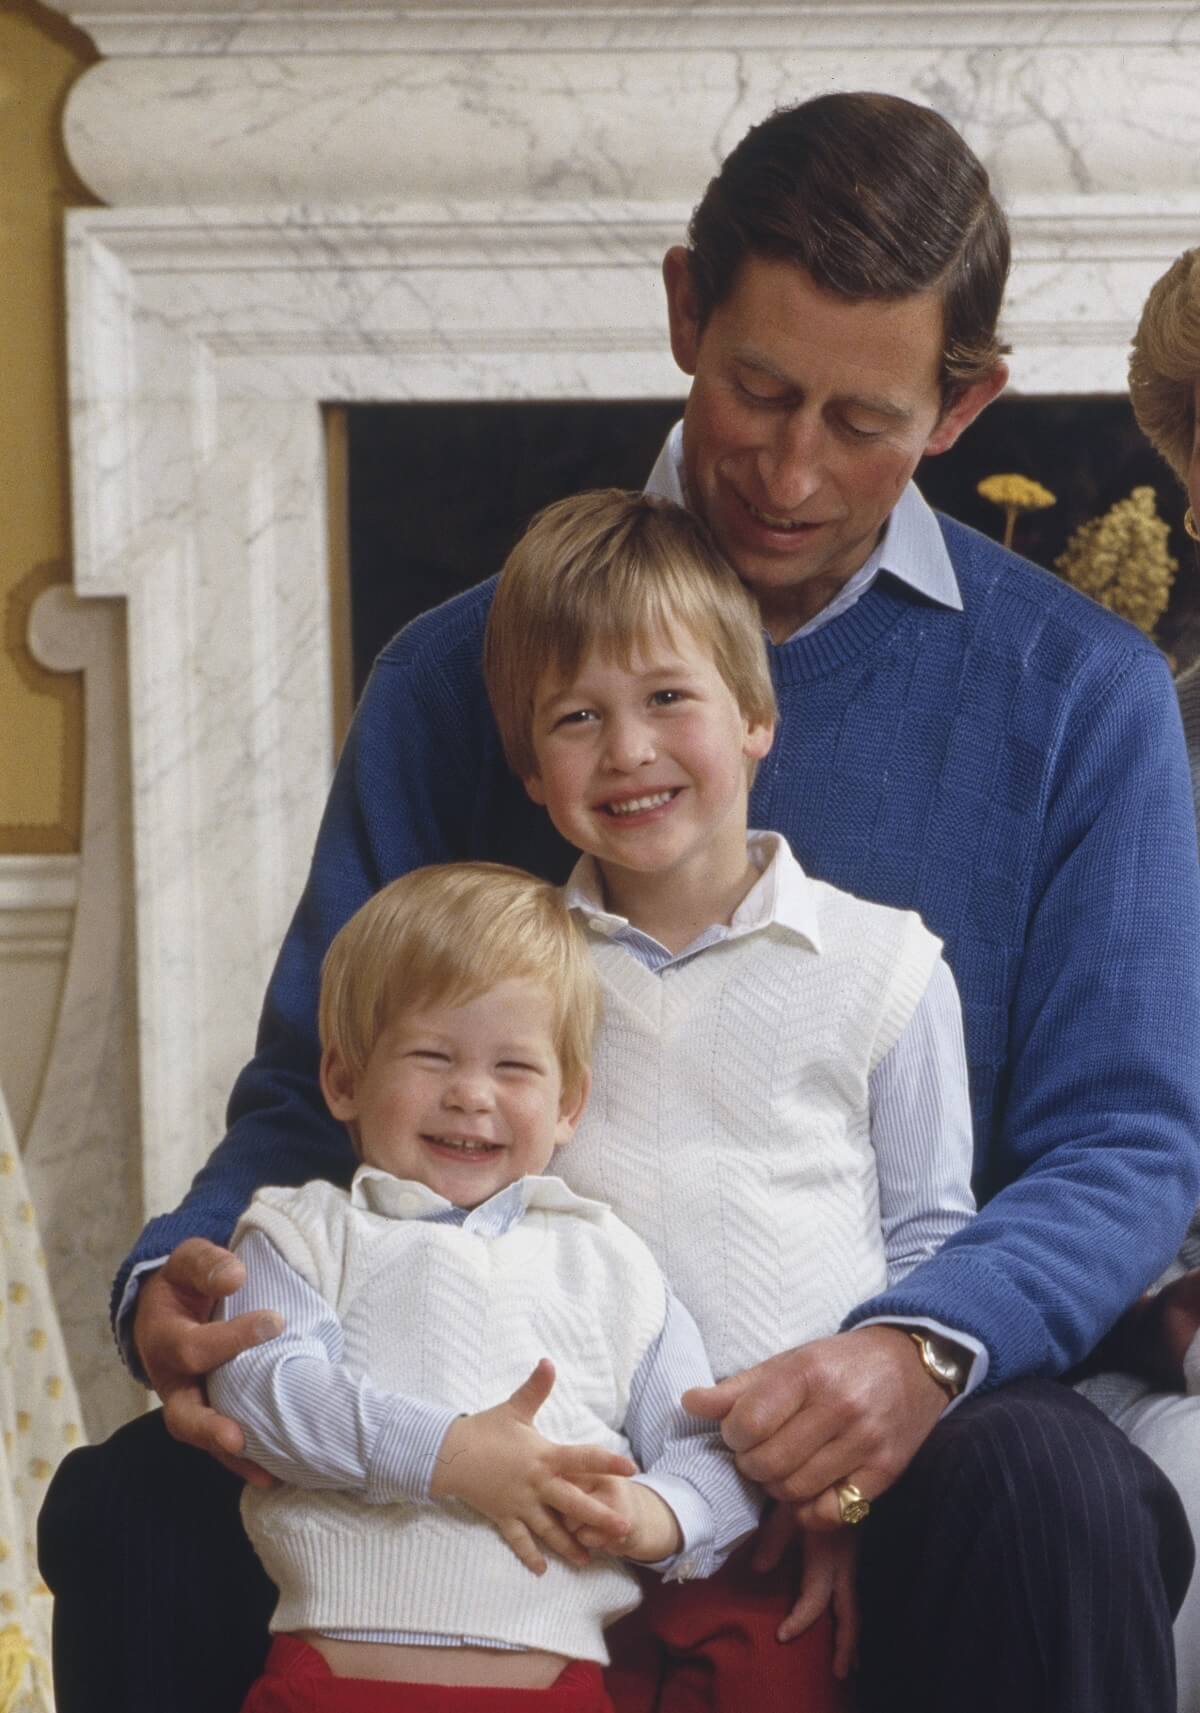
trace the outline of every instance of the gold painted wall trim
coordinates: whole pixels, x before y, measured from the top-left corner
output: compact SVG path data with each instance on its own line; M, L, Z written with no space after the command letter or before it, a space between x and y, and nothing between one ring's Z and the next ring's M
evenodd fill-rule
M71 581L68 487L64 212L70 206L92 206L96 202L72 171L62 143L62 110L72 84L99 56L88 37L56 12L34 0L0 0L0 213L0 476L0 853L70 853L80 848L84 704L79 676L52 672L39 665L28 648L28 618L34 599L48 585Z

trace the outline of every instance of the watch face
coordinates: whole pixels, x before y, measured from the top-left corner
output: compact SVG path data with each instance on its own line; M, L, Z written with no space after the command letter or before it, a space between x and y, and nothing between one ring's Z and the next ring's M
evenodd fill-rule
M931 1345L927 1345L929 1365L939 1379L950 1385L957 1385L961 1383L961 1371L958 1363Z

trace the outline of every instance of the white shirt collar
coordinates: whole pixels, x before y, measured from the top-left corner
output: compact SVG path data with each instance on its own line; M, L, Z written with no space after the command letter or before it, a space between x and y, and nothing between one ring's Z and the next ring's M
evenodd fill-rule
M784 838L779 833L750 830L747 835L747 852L761 874L732 916L725 938L737 938L775 925L806 941L818 954L822 949L813 886ZM593 857L584 854L577 862L563 889L567 906L581 915L590 929L612 939L631 926L626 918L605 909L602 879Z
M467 1213L464 1225L468 1229L475 1220L505 1229L531 1209L568 1212L594 1219L606 1212L605 1204L577 1195L560 1179L551 1175L529 1175L511 1183ZM375 1166L364 1163L356 1171L350 1187L350 1205L394 1218L422 1220L457 1211L454 1204L420 1181L401 1179Z
M963 603L953 566L935 515L911 480L906 486L888 518L881 540L863 565L823 611L796 632L796 636L817 628L855 603L883 569L921 595L952 610L962 611ZM646 483L647 492L686 506L681 420L670 431Z

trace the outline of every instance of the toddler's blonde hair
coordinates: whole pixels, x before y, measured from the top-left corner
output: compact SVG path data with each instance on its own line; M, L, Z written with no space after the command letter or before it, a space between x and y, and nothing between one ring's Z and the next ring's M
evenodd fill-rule
M555 886L519 869L482 861L421 867L391 882L368 900L338 932L327 951L321 970L319 1027L322 1049L334 1052L355 1079L362 1076L380 1035L396 1018L432 1006L465 1004L507 980L528 980L544 988L553 1005L553 1038L567 1103L581 1093L590 1065L600 1003L598 985L584 936Z

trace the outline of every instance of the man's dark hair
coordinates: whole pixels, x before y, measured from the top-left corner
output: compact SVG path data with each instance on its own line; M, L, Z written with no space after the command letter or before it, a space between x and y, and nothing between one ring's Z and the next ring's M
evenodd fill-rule
M875 93L833 93L778 110L747 133L709 184L689 226L689 258L701 325L732 291L740 265L748 255L787 260L803 268L818 286L852 301L896 299L935 288L944 298L944 330L940 385L947 404L966 386L990 373L1005 348L995 332L1011 256L1006 218L991 192L987 171L954 128L933 110L896 97Z

